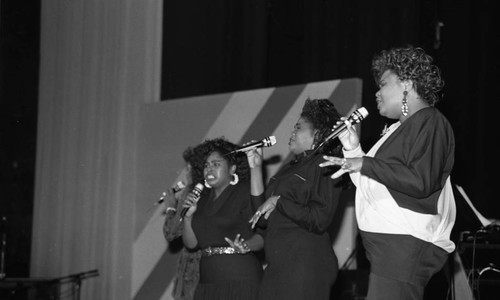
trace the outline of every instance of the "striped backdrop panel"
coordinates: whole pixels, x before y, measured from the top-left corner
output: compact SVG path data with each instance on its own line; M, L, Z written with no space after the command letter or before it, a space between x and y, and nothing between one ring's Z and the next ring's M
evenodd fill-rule
M277 163L268 166L267 174L271 177L288 157L288 139L306 99L327 98L331 100L342 115L348 115L361 106L361 93L362 83L360 79L352 78L281 87L268 88L170 100L157 103L144 104L141 109L140 128L138 139L137 194L135 219L135 238L133 249L131 299L143 300L152 299L171 299L172 281L177 261L177 254L169 252L168 245L163 236L162 227L164 219L161 206L153 206L164 190L171 186L175 182L183 165L182 152L189 146L194 146L206 139L223 136L234 143L241 144L251 140L259 140L267 136L275 135L277 139L276 145L265 149L266 157L276 156L280 158ZM339 258L339 265L343 265L353 248L355 240L355 226L353 208L348 206L338 237L333 246Z

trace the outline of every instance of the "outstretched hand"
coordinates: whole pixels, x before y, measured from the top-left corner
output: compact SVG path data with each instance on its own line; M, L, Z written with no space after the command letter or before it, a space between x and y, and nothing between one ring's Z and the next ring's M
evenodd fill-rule
M234 248L236 252L240 254L244 254L249 252L251 251L244 239L240 237L240 234L237 234L234 240L228 239L230 238L225 237L226 242L233 248Z
M276 206L277 202L280 197L279 195L277 196L272 196L265 201L259 208L249 221L252 224L251 227L253 229L260 218L263 214L266 220L268 219L270 215L274 210Z
M326 156L322 156L326 161L318 165L321 167L334 166L340 166L341 168L332 175L331 178L334 179L338 178L346 173L358 172L361 170L363 162L363 157L349 158L343 158L331 156Z

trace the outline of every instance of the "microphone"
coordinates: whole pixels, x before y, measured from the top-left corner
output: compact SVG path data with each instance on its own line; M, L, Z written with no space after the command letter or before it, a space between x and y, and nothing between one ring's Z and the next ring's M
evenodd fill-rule
M318 149L328 141L333 138L335 138L339 136L342 132L344 132L349 124L353 125L359 123L367 117L369 113L368 112L364 107L361 107L356 110L341 124L336 128L332 129L332 133L328 136L325 139L316 149Z
M178 181L175 186L171 188L174 194L180 191L185 188L185 184L181 181ZM158 205L164 202L166 194L167 193L163 192L162 197L154 204L157 205Z
M270 147L276 144L276 137L274 136L268 136L260 141L249 144L245 146L243 146L235 150L230 152L230 153L239 152L245 152L252 149L257 148L266 147Z
M203 192L204 185L200 183L198 183L194 188L192 191L195 197L194 199L196 203L198 201L201 195L202 190ZM180 220L182 220L186 214L190 207L183 207L183 208L180 215Z

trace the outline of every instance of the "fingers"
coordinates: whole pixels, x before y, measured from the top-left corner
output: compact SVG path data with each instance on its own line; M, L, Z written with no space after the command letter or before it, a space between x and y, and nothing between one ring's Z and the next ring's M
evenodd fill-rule
M347 170L343 169L339 169L338 171L334 173L331 177L332 179L336 179L340 177L344 174L348 172Z
M251 226L252 230L253 229L258 221L262 215L261 211L259 209L252 217L249 221L249 223L253 224Z
M185 200L182 206L185 208L189 209L188 210L186 214L188 217L192 215L196 209L197 207L197 203L195 199L193 199L188 196Z
M258 142L255 140L251 140L251 141L244 143L243 146L246 146L253 143Z
M332 166L336 166L336 165L340 166L344 164L345 162L345 158L341 158L332 156L323 156L323 157L326 161L318 165L321 167Z
M233 241L226 237L224 238L225 240L231 247L235 248L235 246Z
M264 215L264 218L267 220L272 212L273 212L280 197L280 195L273 195L265 202L262 209L261 210Z
M270 215L274 210L277 202L280 197L280 195L273 195L275 196L271 196L263 205L262 204L249 221L249 223L252 223L251 228L253 229L260 218L263 214L266 220L268 219Z
M334 179L341 177L344 174L351 171L350 169L352 166L352 161L351 159L335 157L331 156L323 156L323 157L326 161L318 165L321 167L332 166L340 166L341 168L332 175L331 178Z
M339 121L337 121L335 125L334 125L332 129L334 130L343 124L344 124L347 119L346 117L341 117Z
M238 253L243 254L250 252L250 250L248 246L245 242L244 238L243 237L242 239L240 234L237 234L234 240L234 241L226 237L224 238L228 244L238 252Z
M272 212L274 211L274 207L270 209L265 213L264 218L267 220Z
M347 129L340 133L339 135L339 139L342 140L346 138L347 136L347 135L351 134L351 132L349 128L347 128Z
M262 149L258 148L254 149L251 149L245 152L246 153L248 162L251 169L258 167L260 167L262 163Z
M347 170L348 171L351 169L352 165L351 161L344 158L342 162L341 169Z

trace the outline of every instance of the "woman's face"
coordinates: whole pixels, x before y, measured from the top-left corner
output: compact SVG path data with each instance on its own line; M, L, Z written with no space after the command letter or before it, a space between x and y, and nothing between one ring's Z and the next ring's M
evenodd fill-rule
M316 130L313 129L311 123L300 117L295 125L290 137L289 144L289 148L291 152L295 154L299 154L307 150L311 149L314 142L314 137Z
M225 188L233 178L232 174L234 174L236 167L234 166L229 166L228 161L221 156L218 152L212 152L206 160L204 168L204 177L208 184L214 188Z
M386 70L382 75L379 82L379 89L376 94L376 98L377 106L380 115L392 119L399 119L401 115L401 110L404 88L404 86L397 76L392 72L390 70Z

